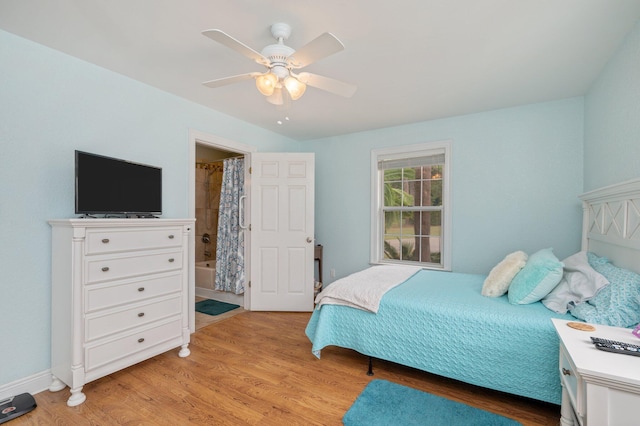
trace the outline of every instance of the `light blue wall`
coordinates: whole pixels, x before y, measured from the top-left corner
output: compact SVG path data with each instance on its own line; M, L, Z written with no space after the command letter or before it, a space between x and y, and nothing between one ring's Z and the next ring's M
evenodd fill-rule
M369 253L370 149L448 139L453 140L453 267L456 271L485 273L509 251L520 249L530 252L551 245L560 258L579 250L581 214L577 196L585 190L640 176L640 77L640 30L637 25L584 100L580 98L526 106L306 142L300 144L52 50L0 31L0 296L0 320L3 332L0 349L0 386L49 369L50 339L50 231L46 219L73 216L73 150L80 149L164 167L164 217L180 217L187 214L187 130L194 129L254 146L263 151L307 150L316 153L316 237L324 245L325 277L334 268L338 278L367 266Z
M582 191L583 98L565 100L494 111L305 142L305 149L316 152L316 238L324 247L323 257L327 279L332 268L336 270L336 279L366 267L369 260L370 224L370 152L376 148L449 139L453 141L452 165L453 251L453 269L460 272L485 273L508 253L515 250L523 250L529 253L545 247L553 247L558 257L563 258L580 250L581 206L577 197Z
M130 79L4 32L0 31L0 236L0 325L0 386L48 369L50 365L50 295L51 243L48 219L74 217L74 150L78 149L163 167L163 218L186 217L188 210L188 130L194 129L253 146L261 150L297 150L298 143L150 87Z
M590 90L585 99L585 166L584 171L585 191L640 177L640 21L635 26L615 55L609 61L604 71Z

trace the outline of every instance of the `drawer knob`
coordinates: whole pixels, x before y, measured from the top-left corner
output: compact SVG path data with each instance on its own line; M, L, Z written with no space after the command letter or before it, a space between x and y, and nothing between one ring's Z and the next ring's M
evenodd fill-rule
M145 315L144 312L140 312L139 314L138 312L138 317L143 317Z
M143 287L142 287L138 288L139 293L140 292L142 292L146 289Z
M143 343L145 339L143 338L139 338L138 341L139 343Z
M172 234L167 237L170 239L174 239L174 235Z
M102 243L106 243L105 244L109 243L110 240L107 238L103 239L102 238Z
M174 262L174 258L170 258L168 261L171 263Z
M101 269L104 273L105 272L109 271L109 267L104 267Z
M563 367L562 370L562 374L565 375L571 375L571 370L569 370Z

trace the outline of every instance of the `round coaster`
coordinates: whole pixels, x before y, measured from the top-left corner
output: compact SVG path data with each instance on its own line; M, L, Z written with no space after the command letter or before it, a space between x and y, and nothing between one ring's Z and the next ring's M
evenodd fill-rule
M589 324L576 322L568 322L567 325L568 326L575 329L582 331L595 331L595 327Z

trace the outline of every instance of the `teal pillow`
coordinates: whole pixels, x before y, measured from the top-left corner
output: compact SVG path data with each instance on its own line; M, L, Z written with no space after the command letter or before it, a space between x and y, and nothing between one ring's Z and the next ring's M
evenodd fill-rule
M606 278L610 284L600 289L596 295L588 301L577 305L570 310L572 315L587 322L598 324L621 327L633 327L640 322L640 275L632 271L617 267L612 264L606 259L589 252L587 256L590 266Z
M543 249L529 256L528 260L523 269L518 272L512 281L508 291L508 299L511 304L528 304L536 302L542 299L554 289L562 279L564 266L553 253L552 248Z

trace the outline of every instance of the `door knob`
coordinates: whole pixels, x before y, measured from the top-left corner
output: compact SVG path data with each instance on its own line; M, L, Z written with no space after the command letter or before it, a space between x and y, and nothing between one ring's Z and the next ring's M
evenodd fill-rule
M306 241L307 243L311 243L313 241L312 238L308 237L307 237Z

